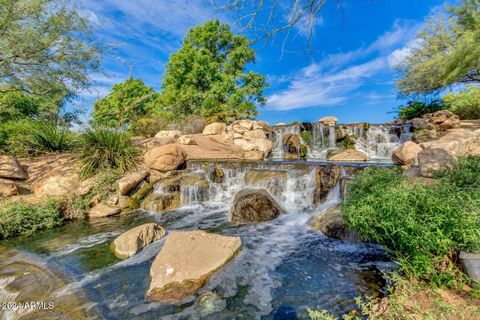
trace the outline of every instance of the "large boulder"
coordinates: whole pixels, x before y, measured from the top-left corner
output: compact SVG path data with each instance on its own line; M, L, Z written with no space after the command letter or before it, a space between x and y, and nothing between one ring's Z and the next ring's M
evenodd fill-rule
M323 117L318 121L324 125L329 126L334 126L337 121L338 123L338 119L336 117L332 116L325 116L327 117Z
M227 132L227 127L225 123L217 122L216 122L206 126L203 130L203 134L206 135L215 135L222 134Z
M454 167L456 163L456 156L448 150L437 148L431 148L427 149L424 149L417 154L418 162L420 169L421 176L426 177L432 177L438 172L446 169L450 169Z
M28 179L28 177L27 173L20 164L16 158L12 157L4 156L0 156L0 178L14 179L23 180Z
M453 129L447 131L446 135L437 140L432 141L423 143L420 145L425 149L443 149L450 152L456 156L463 156L467 154L472 150L480 145L480 136L477 132L464 129Z
M142 171L131 173L123 177L117 181L118 187L118 191L120 195L125 195L138 185L138 184L146 178L149 173L145 170L143 171Z
M155 136L155 138L170 138L175 140L182 136L182 132L178 130L162 130L164 131L159 131Z
M8 197L13 196L18 194L18 190L17 186L13 181L4 179L0 179L0 196Z
M234 142L234 144L242 148L242 150L246 151L250 151L258 149L257 148L257 146L252 142L250 142L244 139L235 139Z
M288 152L293 153L295 154L299 152L302 141L300 137L296 134L286 134L283 138L283 144L287 150Z
M392 154L392 159L396 162L402 165L406 165L415 164L417 163L417 155L421 150L422 152L422 147L417 144L416 143L411 141L407 141L394 150Z
M169 171L177 169L180 165L184 163L186 158L186 154L180 146L176 144L168 144L163 146L155 148L147 152L144 156L144 160L146 165L151 169L157 170L163 172Z
M312 229L321 231L322 233L328 237L341 240L360 240L357 234L352 231L348 230L343 219L341 208L342 207L338 205L330 208L320 213L315 215L310 219L309 223Z
M241 239L238 237L229 237L205 232L196 230L198 231L172 231L167 237L164 246L153 262L150 272L151 280L150 286L146 296L148 300L166 303L176 302L189 296L205 285L210 276L218 270L234 257L241 247Z
M114 240L112 246L115 253L119 258L124 259L134 255L139 251L151 243L161 239L165 236L166 232L164 228L159 225L155 223L148 223L133 228L129 230L122 234Z
M34 193L40 196L47 196L58 197L69 196L75 193L78 188L79 184L79 178L77 173L73 172L68 172L64 173L59 173L55 175L45 178L35 182L33 186L34 188Z
M264 152L263 153L265 158L268 157L272 149L273 145L272 141L268 139L256 139L252 142L257 146L258 151Z
M121 211L121 209L114 207L109 206L105 204L99 203L94 206L94 207L90 209L89 214L88 213L89 218L100 218L107 217L119 214Z
M321 166L316 169L315 176L316 187L314 193L313 204L316 206L324 202L330 192L340 181L341 169L339 166Z
M328 160L333 161L347 161L345 162L352 161L367 161L368 159L368 155L360 151L352 149L348 149L344 151L331 156Z
M255 141L257 139L266 139L266 135L264 131L261 129L256 129L254 130L245 132L243 136L243 139L251 141Z
M177 192L169 192L167 193L153 193L149 195L143 200L142 205L142 209L149 211L159 213L179 208L181 203L180 202L180 194Z
M235 195L231 212L231 219L232 223L247 223L268 221L277 217L284 212L283 210L268 192L264 189L244 189Z

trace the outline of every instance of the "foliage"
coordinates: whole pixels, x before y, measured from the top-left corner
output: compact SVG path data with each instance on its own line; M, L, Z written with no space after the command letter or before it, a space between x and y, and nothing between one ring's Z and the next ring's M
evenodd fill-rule
M462 119L480 119L480 88L472 86L468 86L466 90L458 93L450 93L445 95L442 99L445 105L447 105L450 110L457 115Z
M439 91L447 86L458 83L480 83L480 47L477 42L480 37L480 13L478 0L462 0L460 5L449 7L447 14L439 13L430 18L425 29L420 32L418 36L419 40L413 48L410 54L399 67L401 77L396 84L401 93L406 95L427 94Z
M404 120L409 120L420 117L428 113L433 113L447 108L440 100L435 100L428 103L417 101L411 101L406 105L400 107L398 113L400 118Z
M33 117L39 115L39 106L36 100L32 96L27 94L23 92L9 92L11 93L0 94L0 123L4 123L8 121L20 120L20 119Z
M306 130L302 130L301 132L301 136L303 140L306 144L310 144L311 140L311 132Z
M123 173L136 167L136 162L139 152L132 142L129 135L123 131L107 128L99 127L86 130L82 137L82 147L80 159L81 167L80 177L87 178L95 174L100 170L116 169Z
M150 113L153 108L153 103L157 96L152 87L147 87L141 79L134 79L130 77L125 82L114 85L111 92L107 97L100 99L94 103L93 124L109 127L116 128L127 126L136 120L144 117Z
M27 235L38 230L51 228L60 225L62 222L61 209L61 203L50 199L41 204L33 204L11 201L5 202L0 209L0 239L4 239L10 237L18 235Z
M475 171L480 162L480 158L470 158L459 162L458 167L448 174L448 178L440 179L437 184L425 185L418 182L412 183L400 171L371 168L359 173L349 189L348 197L343 207L346 225L357 232L365 240L375 242L389 247L400 262L402 269L415 278L422 278L441 285L453 285L459 278L454 264L456 255L461 250L476 250L480 243L480 201L478 188L474 188L480 178L480 171Z
M170 56L163 84L163 90L159 104L171 111L176 118L181 118L193 114L202 115L212 120L230 120L240 118L249 118L256 115L256 104L263 104L266 100L263 94L263 89L267 86L264 76L251 71L245 72L246 65L255 61L255 52L250 46L250 42L243 36L234 35L227 24L221 23L217 20L210 20L204 24L191 29L184 40L182 48Z
M138 119L131 123L129 130L134 136L152 137L158 132L165 129L170 122L170 118L162 113L153 113L149 115Z
M21 91L43 96L52 94L65 96L87 85L89 73L98 69L101 50L100 46L93 40L87 21L71 6L59 0L0 0L0 28L1 32L0 43L1 52L0 57L0 93Z
M202 116L198 115L188 115L184 120L182 124L182 131L186 134L193 134L202 133L204 129L208 122L206 118Z

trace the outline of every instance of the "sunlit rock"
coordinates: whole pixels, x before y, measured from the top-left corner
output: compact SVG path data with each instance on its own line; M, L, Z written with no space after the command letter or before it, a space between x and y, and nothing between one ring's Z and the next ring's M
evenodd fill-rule
M125 259L137 253L137 252L153 242L161 239L165 236L166 232L164 228L158 224L152 223L148 223L133 228L129 230L122 234L114 240L112 244L112 248L117 256L122 259Z
M271 220L283 214L283 210L271 195L264 189L246 189L236 193L230 213L232 223L243 223L262 222Z

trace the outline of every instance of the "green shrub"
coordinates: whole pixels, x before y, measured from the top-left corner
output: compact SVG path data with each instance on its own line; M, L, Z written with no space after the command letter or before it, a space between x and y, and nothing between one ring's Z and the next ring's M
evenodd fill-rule
M132 142L128 134L118 130L106 128L93 128L86 131L82 136L82 147L80 159L81 166L80 177L87 178L101 170L109 170L111 169L118 170L123 173L136 167L136 162L139 152Z
M30 155L28 150L25 144L26 138L34 123L33 121L26 119L15 121L11 121L4 123L0 124L0 149L1 153L21 157L26 157Z
M165 129L170 122L170 120L166 116L159 114L154 114L146 117L141 118L135 121L130 125L129 130L134 136L152 137L158 132Z
M345 221L348 227L356 231L365 240L381 244L391 249L399 261L403 270L416 278L423 278L439 284L448 284L455 279L455 267L452 262L459 250L476 250L480 244L480 194L476 192L466 192L466 188L476 181L471 175L472 171L471 163L465 164L467 160L462 160L458 167L448 174L449 178L439 179L438 183L427 185L411 182L401 172L394 170L371 168L359 173L349 188L348 195L343 207ZM446 181L458 181L453 184Z
M62 223L61 206L60 202L52 200L48 200L44 203L35 205L31 204L11 201L7 201L0 209L0 238L3 239L13 236L20 235L27 235L38 230L50 228L60 225Z
M409 120L423 116L424 114L431 113L442 110L447 109L447 107L441 102L443 101L435 100L429 103L425 103L418 101L409 102L407 105L400 107L398 112L399 118L405 120Z
M206 118L202 116L198 115L190 115L186 117L182 123L182 131L186 134L193 134L202 133L204 128L207 124L208 122Z
M462 119L480 119L480 88L471 86L469 86L465 91L458 93L450 93L445 95L442 100L448 107L448 109L457 115Z

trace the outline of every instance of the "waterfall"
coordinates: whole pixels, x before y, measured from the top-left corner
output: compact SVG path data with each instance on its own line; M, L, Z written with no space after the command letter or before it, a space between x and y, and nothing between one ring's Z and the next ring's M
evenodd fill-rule
M411 139L410 126L386 125L370 125L365 135L358 138L355 145L356 149L365 153L368 155L369 159L386 160L390 160L394 149L398 147L402 143Z
M289 125L273 126L271 136L272 142L272 146L271 157L274 159L283 159L285 154L284 143L284 139L286 135L291 134L298 135L304 144L301 134L301 124L292 124L294 125Z
M326 159L327 151L336 147L336 143L335 126L325 126L319 122L313 122L312 125L312 132L310 144L308 150L308 159Z

